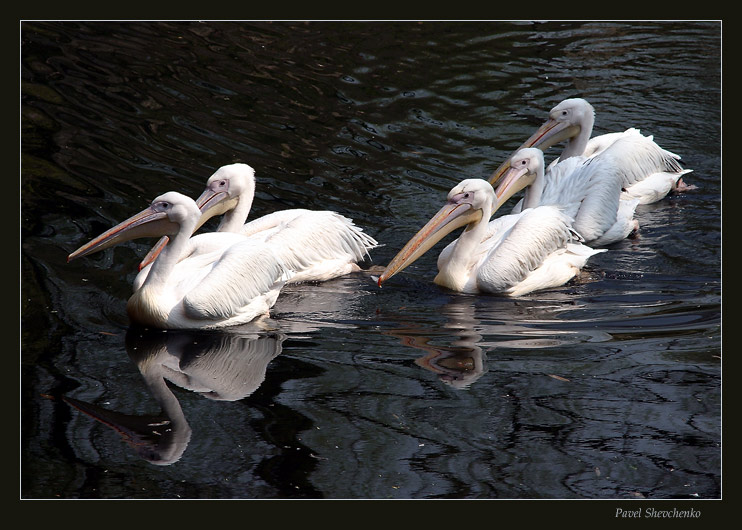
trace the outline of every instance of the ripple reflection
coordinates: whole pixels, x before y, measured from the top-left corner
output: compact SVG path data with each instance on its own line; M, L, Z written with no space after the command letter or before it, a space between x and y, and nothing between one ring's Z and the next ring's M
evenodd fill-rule
M97 421L115 430L140 458L155 465L171 465L181 458L191 439L192 430L178 399L169 386L168 382L212 400L223 401L236 401L251 395L264 381L269 363L280 354L285 335L236 332L209 332L169 331L129 328L125 342L127 352L139 371L150 394L161 410L157 415L132 415L106 409L97 405L64 396L64 401Z

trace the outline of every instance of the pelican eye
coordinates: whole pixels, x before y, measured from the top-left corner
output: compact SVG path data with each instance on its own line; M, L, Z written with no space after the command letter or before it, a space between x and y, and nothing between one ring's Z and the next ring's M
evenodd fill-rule
M229 185L227 184L229 184L227 179L223 179L221 180L215 181L210 185L211 189L215 191L218 190L228 189Z

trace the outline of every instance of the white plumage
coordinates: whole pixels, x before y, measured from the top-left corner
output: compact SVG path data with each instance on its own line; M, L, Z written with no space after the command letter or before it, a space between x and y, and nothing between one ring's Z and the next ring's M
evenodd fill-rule
M611 161L620 169L623 192L622 198L628 200L636 199L639 204L648 204L662 199L671 191L676 190L681 191L695 188L684 184L682 176L692 171L681 167L679 162L680 156L664 149L654 142L653 137L642 135L638 129L630 128L622 132L609 133L591 138L594 122L594 108L583 98L571 98L563 101L550 111L549 118L518 150L528 147L535 147L544 151L549 147L564 141L565 145L558 159L552 162L547 169L547 173L558 163L563 162L573 157L583 157L590 158L601 156L619 143L621 149L613 151L621 156L614 156ZM489 180L494 184L502 176L508 164L507 160L495 172Z
M71 254L68 261L134 238L168 235L169 241L151 267L139 274L134 293L127 302L127 312L131 321L144 326L167 329L211 329L247 323L268 313L283 286L291 275L274 247L258 238L252 238L236 234L203 234L204 248L211 246L211 250L200 251L190 238L202 214L194 200L177 192L168 192L155 199L148 208L104 233ZM219 238L218 246L211 240Z
M523 199L514 207L513 212L542 205L558 205L573 219L572 228L582 237L585 244L595 247L610 244L623 239L638 229L638 223L633 217L638 201L634 199L622 199L622 184L623 174L609 153L626 140L619 140L600 156L594 158L572 157L553 166L548 173L544 174L543 152L535 148L523 148L511 157L509 171L498 188L498 195L506 193L510 196L524 186L526 190Z
M379 279L380 285L412 263L447 234L459 227L466 226L466 230L442 251L438 259L438 273L434 280L436 284L461 292L474 293L496 293L515 296L562 285L574 277L585 264L589 257L604 250L595 250L581 244L578 237L571 228L571 219L556 206L544 206L526 209L523 213L506 215L488 222L492 214L504 201L499 201L491 185L485 180L467 178L449 192L447 204L413 237L388 265Z
M254 170L249 165L238 163L221 167L208 179L206 188L196 202L203 212L198 227L211 217L223 214L216 233L235 233L253 238L260 237L273 246L285 264L292 272L289 283L312 281L324 281L359 270L357 263L367 258L369 250L378 246L377 242L349 219L335 212L303 209L290 209L278 211L246 223L254 199L255 189ZM219 245L218 239L200 242L201 235L195 235L191 251L205 252L212 249L209 244ZM143 261L140 268L153 260L162 245L161 240Z
M457 279L450 272L451 255L455 250L458 240L449 244L440 255L438 261L439 272L435 283L464 292L502 293L517 296L538 290L562 285L575 276L595 251L581 244L570 227L572 220L557 207L545 206L528 209L520 214L513 214L500 217L487 224L487 232L471 255L470 272L462 284L462 276Z

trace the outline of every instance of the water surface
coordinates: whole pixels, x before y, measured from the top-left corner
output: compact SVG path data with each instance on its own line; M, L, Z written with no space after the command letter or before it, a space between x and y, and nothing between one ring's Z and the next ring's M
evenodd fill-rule
M38 22L22 22L21 74L22 206L21 498L42 499L721 499L721 273L720 24L712 22ZM681 157L697 189L636 210L641 233L592 258L579 281L516 299L453 293L432 284L437 252L431 252L379 290L368 273L285 289L265 325L213 333L157 332L130 328L124 308L137 265L152 241L140 240L70 263L65 257L80 245L139 210L164 191L178 190L196 198L211 172L237 160L256 168L258 187L252 217L291 207L335 210L351 218L382 243L364 266L384 265L441 205L448 190L464 178L484 178L541 123L552 105L574 95L587 98L596 109L595 135L635 126Z

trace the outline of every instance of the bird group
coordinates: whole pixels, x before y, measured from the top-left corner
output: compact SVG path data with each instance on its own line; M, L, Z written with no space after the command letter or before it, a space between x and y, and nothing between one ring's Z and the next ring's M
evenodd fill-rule
M238 163L219 168L208 180L205 190L196 201L180 192L170 191L154 199L148 208L110 229L69 255L68 261L135 238L156 237L162 238L143 260L134 282L134 292L127 302L127 312L131 321L139 325L165 329L212 329L248 323L268 313L285 284L306 281L323 281L359 270L358 262L363 261L377 242L347 218L335 212L300 209L281 210L246 223L255 193L254 169L246 164ZM192 235L211 217L224 214L216 231Z
M494 172L490 179L464 179L449 192L446 204L395 256L376 280L379 286L419 258L445 236L458 228L467 228L440 253L434 283L459 292L504 294L514 296L563 285L578 273L590 257L639 230L634 215L637 205L659 201L671 191L689 189L681 177L691 170L682 169L676 155L659 147L651 138L634 129L591 138L595 110L585 99L566 99L550 111L548 120ZM286 284L310 281L324 281L360 270L359 265L379 243L349 219L335 212L300 209L281 210L246 223L255 194L255 171L245 163L222 166L208 180L205 190L196 201L174 190L157 197L149 207L85 244L67 257L69 261L135 238L156 237L161 238L142 262L126 309L132 323L164 329L209 329L244 324L267 314ZM525 195L509 214L489 220L508 200L523 189ZM567 142L559 158L545 168L544 150L560 142ZM223 216L216 231L193 235L210 217Z
M433 282L448 288L467 293L497 293L515 296L562 285L577 275L590 257L605 250L605 246L622 240L638 230L638 223L634 217L636 206L662 200L670 191L692 189L682 181L682 176L691 171L680 167L678 155L665 150L635 128L591 138L595 110L585 99L571 98L561 102L550 111L548 120L502 164L489 179L465 179L449 192L446 204L395 256L378 279L380 285L412 263L450 232L462 226L467 227L460 237L444 248L438 257L438 273ZM524 196L508 214L489 220L513 195L525 188ZM558 159L545 168L544 150L560 142L567 142Z

